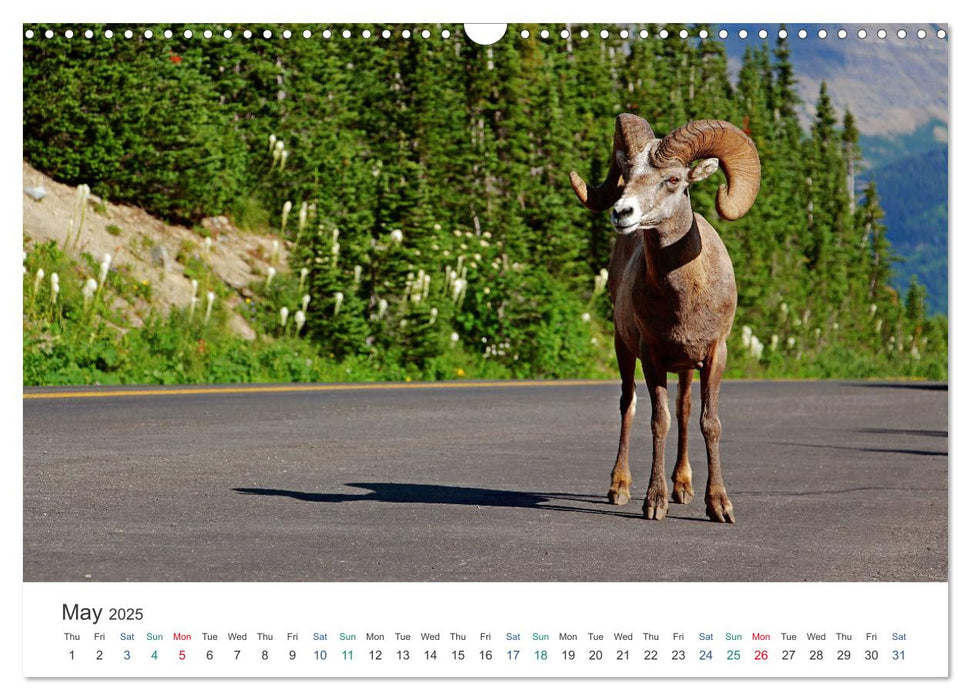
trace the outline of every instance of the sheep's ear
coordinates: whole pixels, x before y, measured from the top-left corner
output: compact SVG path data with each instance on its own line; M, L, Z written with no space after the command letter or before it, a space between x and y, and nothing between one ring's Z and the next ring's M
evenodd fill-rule
M689 171L688 176L689 182L694 183L705 179L715 172L719 166L719 160L716 158L709 158L701 161Z

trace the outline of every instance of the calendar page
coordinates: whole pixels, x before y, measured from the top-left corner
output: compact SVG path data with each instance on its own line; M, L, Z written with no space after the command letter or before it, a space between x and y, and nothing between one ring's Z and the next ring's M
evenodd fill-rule
M134 679L186 679L354 679L401 679L674 680L705 679L948 679L961 662L951 656L949 541L949 24L928 22L650 22L651 12L631 9L629 21L556 21L479 24L441 21L333 21L324 7L293 22L133 22L104 14L99 22L22 22L23 583L23 677L36 689L55 690L54 679Z

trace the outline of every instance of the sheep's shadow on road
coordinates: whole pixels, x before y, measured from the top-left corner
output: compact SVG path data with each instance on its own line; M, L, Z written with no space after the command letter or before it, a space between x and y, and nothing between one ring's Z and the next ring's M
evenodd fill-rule
M232 489L239 494L290 498L314 503L337 504L360 502L373 502L403 504L449 505L462 505L482 507L507 507L613 516L617 517L641 519L640 513L621 511L607 504L606 500L587 495L556 493L539 493L471 487L402 483L348 483L347 487L365 490L369 493L356 494L340 493L319 493L267 488L238 488ZM557 503L562 501L598 505L602 508Z

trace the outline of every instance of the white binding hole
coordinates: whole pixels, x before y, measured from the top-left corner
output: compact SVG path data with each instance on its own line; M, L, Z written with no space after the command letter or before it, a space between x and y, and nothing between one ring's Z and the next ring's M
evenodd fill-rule
M46 29L44 36L49 39L50 39L54 37L54 33L52 30L48 29L47 31Z
M470 23L463 25L464 31L467 37L474 42L481 45L490 45L494 44L504 37L508 25L495 23L491 24L479 23Z
M647 39L648 37L648 32L646 29L642 29L641 31L640 29L639 35L641 39Z
M406 39L411 38L411 31L406 29L402 31L401 36Z
M227 29L228 30L224 30L223 35L224 38L229 39L233 36L232 31Z
M940 29L937 33L937 38L942 39L946 38L947 34L947 33L944 29Z
M345 39L349 39L351 36L351 31L348 29L346 29L342 31L342 37Z
M521 38L526 39L528 39L530 35L529 31L524 29L525 30L522 30L520 34Z
M28 39L32 39L34 36L34 31L29 29L25 31L25 38Z
M760 29L758 33L759 38L764 39L768 38L768 31L764 29Z
M150 39L154 36L152 30L149 29L144 31L144 36L146 39Z
M328 29L327 29L322 32L322 38L327 39L331 38L332 34L330 30Z
M797 35L800 39L804 39L808 37L808 32L804 29L800 29Z
M188 29L184 31L183 36L187 39L192 38L193 34L192 31Z
M282 35L284 39L290 39L292 35L292 34L291 30L287 29L285 30L284 30Z
M243 31L243 37L246 39L250 39L253 35L252 31L248 29L247 29Z
M562 39L567 39L570 37L570 33L568 30L564 29L560 31L560 35Z
M431 35L429 29L428 31L427 29L422 31L421 35L424 39L428 39Z
M747 30L743 29L739 30L738 34L739 38L743 39L747 39L748 34Z
M606 30L601 30L600 35L601 39L605 39L609 38L609 32Z
M213 35L212 31L208 29L205 29L203 33L203 37L207 39L211 39Z
M386 29L382 31L382 37L385 39L389 39L391 36L391 31Z
M442 31L441 35L443 39L447 39L450 38L450 31L446 29Z
M718 34L719 38L724 39L728 38L728 31L723 29L721 30L720 30Z
M312 32L309 30L304 30L302 33L303 38L308 39L312 37Z
M708 31L704 29L703 29L699 31L699 37L702 39L707 39L709 35Z
M168 39L172 39L173 33L170 29L166 29L163 33L164 38Z
M85 38L90 39L92 39L94 35L93 31L89 29L90 30L86 30L84 34Z
M688 37L688 31L684 29L680 30L679 35L681 39L687 39Z
M74 34L72 30L68 29L64 33L65 38L69 39L73 38Z
M662 29L659 33L659 38L664 39L668 38L669 33L666 29Z
M918 30L916 34L919 39L924 39L926 36L926 31L922 28Z
M620 36L622 39L626 39L630 36L628 30L624 29L620 31Z
M788 31L784 29L780 29L778 33L779 38L784 39L788 37Z
M844 39L847 37L847 33L845 29L840 29L837 31L837 35L839 39Z
M860 29L857 33L858 38L860 39L864 39L867 37L867 33L865 29Z
M887 34L886 30L882 29L879 29L877 33L877 38L882 39L886 38Z
M272 31L268 29L267 29L263 31L263 38L268 39L272 38Z
M545 29L543 29L540 34L541 38L545 39L549 38L549 31Z
M133 33L131 29L124 31L124 36L126 39L130 39L133 37Z
M362 37L366 39L371 38L371 31L366 29L362 31Z
M104 37L109 39L113 37L113 33L112 30L108 29L104 32Z
M907 35L907 31L903 29L899 29L897 33L897 37L900 39L906 39Z
M820 29L817 33L817 35L819 39L823 39L827 38L827 33L825 29Z
M585 39L589 38L589 31L585 29L584 29L580 31L580 38Z

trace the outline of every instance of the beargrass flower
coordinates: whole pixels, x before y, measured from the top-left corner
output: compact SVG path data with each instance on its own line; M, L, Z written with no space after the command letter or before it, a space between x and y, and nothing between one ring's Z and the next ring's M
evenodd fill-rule
M299 334L306 321L306 317L305 314L302 310L298 310L294 316L296 331Z
M302 310L305 314L311 298L309 294L304 294L301 301L302 303Z
M399 229L394 229L390 234L391 244L396 245L403 243L403 232Z
M273 279L276 274L276 269L272 266L267 269L267 279L265 284L265 288L269 289Z
M430 316L429 325L433 324L436 322L438 314L438 310L435 306L430 309Z
M354 265L354 284L356 285L360 283L362 273L363 269L361 265Z
M277 141L277 137L273 134L269 134L269 149L271 153L274 149L274 147Z
M35 297L38 292L39 288L45 276L45 273L43 269L38 269L35 274L35 278L33 288L33 293Z
M289 199L283 203L281 218L281 231L285 232L288 219L290 213L292 209L292 203Z
M280 317L280 323L281 327L285 328L289 315L289 309L285 306L280 309L279 313Z
M388 307L388 303L386 299L382 298L378 300L377 307L377 318L379 319L383 317L386 312Z
M457 332L453 331L450 335L450 343L453 348L456 345L459 340L459 335Z
M89 278L82 289L82 294L84 301L86 307L92 300L98 288L98 283L93 279Z
M344 299L344 294L339 291L334 294L335 307L334 305L334 315L335 317L339 314L342 303Z
M210 291L207 294L207 306L204 323L208 323L209 319L210 319L214 301L216 296L214 292Z
M306 224L308 216L309 211L309 207L308 202L302 201L298 216L298 233L302 231Z
M105 254L100 266L99 275L99 284L104 285L106 279L110 268L111 258L111 254Z
M581 320L584 322L588 322L591 320L591 316L589 312L584 312L581 316Z

